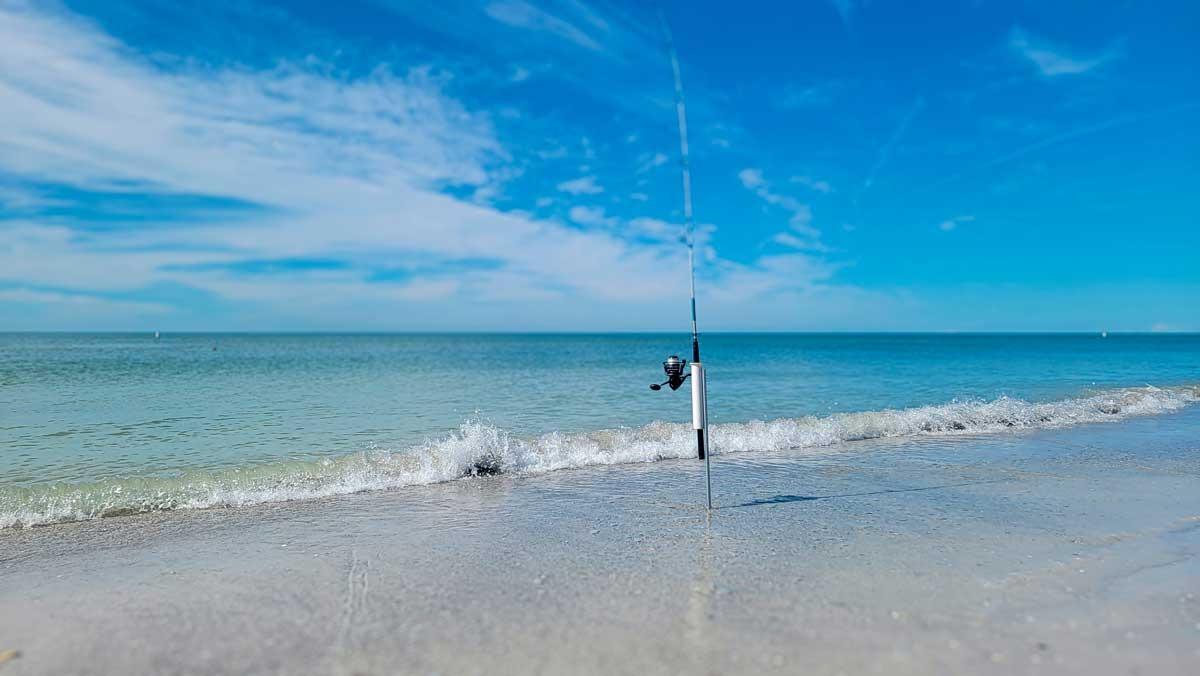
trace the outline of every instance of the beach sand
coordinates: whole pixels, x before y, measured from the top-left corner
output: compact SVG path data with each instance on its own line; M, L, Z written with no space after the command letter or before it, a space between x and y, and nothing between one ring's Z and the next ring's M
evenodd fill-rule
M1196 674L1200 663L1200 408L1119 423L1004 434L847 443L821 450L736 454L714 457L715 512L704 513L703 462L678 460L521 476L499 476L302 502L112 518L40 528L0 530L0 649L21 653L0 666L0 675L112 673L197 674L482 674L981 673Z

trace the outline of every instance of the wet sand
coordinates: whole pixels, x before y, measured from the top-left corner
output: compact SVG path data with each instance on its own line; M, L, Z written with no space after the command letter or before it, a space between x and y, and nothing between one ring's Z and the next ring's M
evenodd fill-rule
M75 674L690 673L989 673L1200 674L1200 409L1113 424L1008 434L850 443L822 450L737 454L714 458L715 512L704 512L702 462L686 461L594 468L529 477L503 476L295 503L115 518L0 533L0 652L17 649L21 655L0 665L0 674Z

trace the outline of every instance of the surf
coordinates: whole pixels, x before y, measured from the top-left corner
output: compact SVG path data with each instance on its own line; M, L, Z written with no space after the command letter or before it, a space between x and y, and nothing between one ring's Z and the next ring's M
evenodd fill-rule
M376 449L317 460L256 463L222 470L190 470L174 476L131 477L92 482L0 488L0 530L171 510L224 508L293 501L441 483L493 474L533 475L592 466L646 463L695 457L695 436L690 424L656 422L645 426L576 433L551 432L525 438L483 420L468 420L446 436L396 450ZM1167 388L1145 387L1106 390L1078 397L1046 402L1033 402L1007 397L985 400L964 400L929 406L717 424L709 427L715 455L762 451L831 452L850 442L887 438L988 434L1118 421L1175 412L1200 401L1200 385Z

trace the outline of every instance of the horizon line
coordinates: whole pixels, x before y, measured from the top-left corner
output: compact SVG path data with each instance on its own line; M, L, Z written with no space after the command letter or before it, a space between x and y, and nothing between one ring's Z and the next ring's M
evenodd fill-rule
M152 330L0 330L0 335L260 335L324 335L328 336L399 335L514 335L659 335L690 334L690 329L683 328L676 330L440 330L423 330L417 329L395 330L187 330L172 331ZM701 335L954 335L999 336L1006 335L1049 336L1200 336L1200 331L1188 330L1118 330L1114 331L1054 330L753 330L732 329L728 330L700 331Z

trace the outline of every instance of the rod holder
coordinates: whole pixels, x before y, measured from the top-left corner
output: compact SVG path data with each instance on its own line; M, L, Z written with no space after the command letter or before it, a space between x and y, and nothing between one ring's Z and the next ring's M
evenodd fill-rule
M693 427L696 432L698 458L705 462L705 469L707 509L712 511L712 493L711 470L707 440L707 397L706 378L703 364L695 361L691 365L692 395L692 407Z
M693 428L701 432L707 428L707 411L705 371L702 363L694 362L691 364L692 410ZM700 459L704 459L704 454L701 450Z

